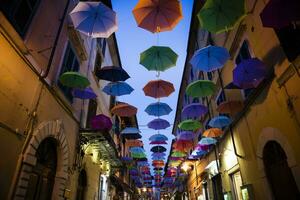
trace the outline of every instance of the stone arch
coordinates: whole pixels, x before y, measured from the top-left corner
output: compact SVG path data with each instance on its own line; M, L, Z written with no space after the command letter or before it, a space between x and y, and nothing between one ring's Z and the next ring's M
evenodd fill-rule
M63 124L59 119L54 121L42 122L37 128L34 132L32 137L29 142L22 161L22 165L16 187L14 195L14 199L25 199L26 193L27 192L30 175L34 166L36 165L37 160L36 156L36 151L43 140L50 137L54 138L58 142L57 151L57 168L55 177L55 181L52 194L52 199L64 199L63 195L66 187L66 183L68 179L69 153L69 149L67 140L63 128Z

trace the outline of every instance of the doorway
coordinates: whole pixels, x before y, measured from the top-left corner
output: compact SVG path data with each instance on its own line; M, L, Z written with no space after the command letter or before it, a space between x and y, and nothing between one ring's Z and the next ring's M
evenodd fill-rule
M82 169L79 174L78 181L77 192L76 199L79 200L84 200L85 192L87 184L87 175L85 169Z
M287 157L285 153L280 144L275 141L268 141L264 147L263 152L263 159L265 170L266 176L268 181L275 200L283 200L287 199L292 200L300 199L300 195L294 178L291 170L289 166L288 167Z

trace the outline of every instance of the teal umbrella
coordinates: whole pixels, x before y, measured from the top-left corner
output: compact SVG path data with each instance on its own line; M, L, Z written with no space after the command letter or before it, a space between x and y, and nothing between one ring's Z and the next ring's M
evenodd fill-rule
M84 76L77 72L75 72L69 71L71 72L66 72L61 75L59 79L59 80L63 86L74 88L79 88L83 89L89 86L90 84L89 80Z
M140 54L140 64L142 65L150 71L164 71L176 65L177 60L178 56L171 48L162 46L153 46L148 49Z
M193 82L187 86L186 91L187 95L191 96L195 98L196 97L206 97L211 95L215 92L216 88L216 84L215 86L214 82L207 80L198 80Z
M198 18L202 27L210 32L215 33L215 34L219 33L233 29L236 24L241 21L246 14L245 1L243 0L207 0L202 8L198 14Z

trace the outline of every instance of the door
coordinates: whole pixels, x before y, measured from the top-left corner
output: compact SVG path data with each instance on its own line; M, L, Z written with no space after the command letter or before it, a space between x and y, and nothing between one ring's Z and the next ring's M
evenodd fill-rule
M30 175L29 184L26 196L26 199L31 200L50 200L52 195L53 186L54 186L56 170L57 162L57 144L55 138L47 138L42 141L38 148L36 152L37 163Z
M77 193L76 198L78 200L84 200L84 197L87 184L87 177L86 172L83 168L80 172L78 179Z
M265 146L263 152L263 159L265 170L266 176L268 180L269 184L275 200L293 200L300 199L300 195L294 178L291 169L289 168L286 155L280 144L275 141L269 141Z
M212 178L213 190L214 200L223 200L224 198L223 199L222 184L221 176L222 175L218 174L213 177Z

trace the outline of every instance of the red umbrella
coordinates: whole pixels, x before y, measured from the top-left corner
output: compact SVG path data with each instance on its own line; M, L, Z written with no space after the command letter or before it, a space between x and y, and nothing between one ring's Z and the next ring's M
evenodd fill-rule
M239 101L227 101L220 103L218 107L217 106L217 111L220 113L224 114L228 114L233 115L237 113L242 110L243 106L243 102Z
M143 90L146 96L149 96L155 98L167 97L172 93L175 91L174 86L173 84L167 81L161 80L153 80L149 82L144 86Z
M178 140L173 144L173 148L179 151L183 151L186 152L193 148L193 141L182 140Z
M149 31L153 33L159 32L168 31L172 30L183 17L182 14L182 8L180 2L177 0L140 0L132 11L138 26Z
M112 113L121 117L130 117L134 115L136 115L137 111L137 108L129 104L125 103L120 103L118 104L111 109L111 113Z

